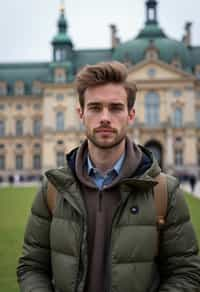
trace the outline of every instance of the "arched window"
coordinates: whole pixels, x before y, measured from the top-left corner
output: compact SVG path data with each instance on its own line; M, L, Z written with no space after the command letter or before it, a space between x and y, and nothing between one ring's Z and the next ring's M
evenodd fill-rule
M21 120L16 120L16 136L22 136L23 134L23 121Z
M41 168L41 158L40 154L34 154L33 157L33 169L38 170Z
M149 92L145 97L145 122L147 125L151 127L155 127L159 125L160 121L160 98L157 93L153 92Z
M183 123L183 113L181 108L176 108L174 112L173 122L173 126L177 128L178 128L182 127Z
M37 119L33 121L33 135L35 136L39 136L41 133L41 120Z
M64 166L65 162L65 153L63 152L57 152L56 155L56 161L57 167L61 167Z
M61 61L65 61L66 59L66 50L63 48L57 48L56 53L56 61L59 61L57 62Z
M15 159L16 169L17 170L22 170L23 168L23 156L20 154L21 155L17 154Z
M0 120L0 137L4 136L5 134L5 122L2 120Z
M182 166L183 164L183 153L182 149L177 149L179 150L175 150L175 165L178 166Z
M196 112L196 124L197 128L200 128L200 109L197 109Z
M61 131L65 130L64 129L64 113L62 112L57 112L56 115L56 130Z
M4 155L0 155L0 170L4 170L5 168L5 156Z

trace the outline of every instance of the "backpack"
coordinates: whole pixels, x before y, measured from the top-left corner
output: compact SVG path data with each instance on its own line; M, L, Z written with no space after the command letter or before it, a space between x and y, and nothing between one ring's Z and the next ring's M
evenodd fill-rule
M158 183L154 188L154 198L156 210L157 223L157 227L158 231L159 232L165 222L165 219L167 211L168 196L167 189L166 175L165 174L161 172L160 174L155 177L155 179ZM47 192L47 206L52 216L54 211L54 210L56 202L56 197L57 191L53 185L49 182L48 181Z

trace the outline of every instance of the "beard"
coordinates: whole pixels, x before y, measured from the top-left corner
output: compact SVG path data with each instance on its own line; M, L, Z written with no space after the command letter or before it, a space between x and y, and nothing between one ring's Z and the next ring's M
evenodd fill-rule
M90 131L86 131L86 136L89 141L98 148L101 149L111 149L116 147L122 143L122 142L126 137L126 130L122 131L119 135L116 129L113 129L113 132L115 136L111 141L106 141L108 140L101 138L103 139L99 139L96 136L97 131L94 129L92 133Z

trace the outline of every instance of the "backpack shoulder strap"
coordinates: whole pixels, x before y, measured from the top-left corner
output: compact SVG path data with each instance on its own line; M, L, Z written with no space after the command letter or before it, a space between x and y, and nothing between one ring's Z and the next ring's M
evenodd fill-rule
M51 214L52 215L53 215L56 204L56 200L57 192L56 188L54 187L52 183L48 182L47 189L47 205L49 210Z
M166 176L165 174L161 172L155 179L158 183L154 188L154 197L156 209L157 217L157 221L158 229L160 229L165 222L165 219L167 211L168 198L167 185L167 181Z

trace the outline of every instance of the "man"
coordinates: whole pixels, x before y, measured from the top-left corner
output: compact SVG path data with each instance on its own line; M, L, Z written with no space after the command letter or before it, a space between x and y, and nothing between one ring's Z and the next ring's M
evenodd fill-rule
M127 128L133 123L135 116L134 106L136 91L136 86L127 81L127 69L123 64L116 62L109 62L85 67L77 74L76 83L80 106L78 113L85 127L86 139L82 145L67 155L67 167L46 171L46 179L33 204L29 221L26 229L22 256L18 266L18 280L22 291L27 292L127 292L190 292L199 291L200 283L200 259L198 255L197 243L186 204L182 193L175 178L167 176L168 201L167 212L164 225L159 235L159 241L156 223L156 211L153 193L153 188L156 183L155 178L160 172L160 168L151 153L146 149L131 142L127 136ZM49 207L48 198L50 186L54 189L54 199L53 207Z

